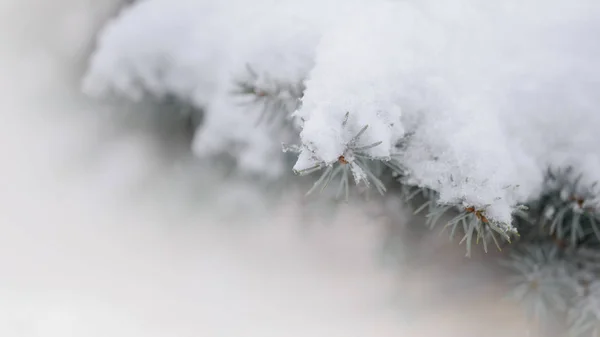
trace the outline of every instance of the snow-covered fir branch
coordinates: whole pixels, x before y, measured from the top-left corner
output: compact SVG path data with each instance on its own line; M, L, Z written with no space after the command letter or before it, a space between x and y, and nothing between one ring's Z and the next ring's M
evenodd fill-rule
M375 0L189 1L146 0L135 3L104 28L83 83L86 93L97 96L118 95L137 100L145 95L175 98L203 111L202 123L196 128L192 146L196 155L203 159L224 153L234 159L239 172L276 179L287 172L314 176L314 184L307 194L332 188L337 199L347 200L354 184L384 194L393 186L400 186L403 201L410 202L417 194L423 202L414 206L415 213L424 213L428 227L443 229L464 245L469 256L478 243L486 252L495 247L510 255L508 265L515 276L513 295L529 304L531 314L539 318L556 311L568 314L573 334L595 333L600 310L594 298L600 274L589 261L582 264L581 252L600 253L599 194L595 184L600 180L600 130L599 60L600 4L596 1L531 0L526 2L511 0L495 3L467 0ZM567 297L579 293L577 302Z

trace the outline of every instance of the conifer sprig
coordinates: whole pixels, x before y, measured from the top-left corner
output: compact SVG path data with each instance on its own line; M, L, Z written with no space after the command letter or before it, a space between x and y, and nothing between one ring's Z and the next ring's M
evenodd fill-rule
M250 101L244 101L243 104L249 104L260 107L261 111L256 123L259 124L264 122L271 124L277 121L283 122L290 119L292 113L300 107L305 87L302 81L295 83L287 83L273 79L267 74L260 76L250 65L246 65L247 74L245 79L236 81L232 94L246 97L250 97Z

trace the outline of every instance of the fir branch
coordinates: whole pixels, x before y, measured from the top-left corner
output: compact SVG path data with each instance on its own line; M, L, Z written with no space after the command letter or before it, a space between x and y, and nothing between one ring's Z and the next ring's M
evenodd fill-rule
M246 65L247 74L246 79L236 81L235 85L236 89L231 94L252 98L243 104L249 104L261 107L261 112L257 120L257 125L265 121L270 124L274 123L276 120L285 121L291 117L291 113L300 107L305 87L302 81L298 83L286 83L272 79L267 75L260 76L250 65Z
M544 192L536 201L528 203L530 210L527 217L519 216L515 218L515 225L522 234L529 240L542 240L546 237L551 237L554 242L563 249L570 247L574 248L584 245L600 245L600 222L597 207L597 197L596 184L586 187L581 185L582 175L575 175L571 168L560 170L548 170L544 184Z
M569 270L569 265L561 256L560 251L556 246L547 243L525 245L511 252L508 258L501 260L500 264L512 272L513 276L509 280L509 285L513 286L508 296L522 303L526 307L529 317L542 322L550 318L550 314L556 312L565 312L568 307L568 299L574 295L573 288L574 281Z
M372 157L367 151L381 144L381 141L365 145L360 145L360 138L368 128L368 125L364 125L356 135L351 138L346 145L345 149L336 161L329 163L319 162L312 167L294 172L299 175L306 175L320 170L326 168L319 179L315 182L313 186L306 194L309 195L320 189L322 191L328 186L331 181L341 176L336 194L338 198L343 192L345 196L345 200L348 201L349 191L349 175L351 174L356 185L363 183L368 187L373 185L379 194L383 195L387 191L385 186L373 169L379 162L392 166L398 165L389 158ZM287 151L300 152L303 147L283 145L283 150ZM345 126L349 116L347 112L341 125Z
M576 298L573 305L570 309L567 316L569 327L569 332L570 336L579 337L600 337L600 281L596 280L584 285L586 290L583 295Z
M493 241L497 248L501 251L501 246L497 234L504 240L510 242L511 238L510 233L506 231L506 225L487 218L484 209L477 209L473 206L469 206L447 223L445 228L451 228L450 237L453 238L459 225L462 225L463 237L459 244L466 243L466 256L470 258L472 251L472 245L474 240L476 244L482 243L485 252L488 253L488 241Z
M426 224L431 230L439 223L441 218L452 210L459 210L459 212L445 224L444 228L450 231L450 239L453 240L457 232L462 232L463 236L460 242L466 244L466 253L467 257L471 257L473 241L477 244L482 243L484 251L488 253L488 243L493 242L500 251L502 241L511 242L511 235L516 233L506 230L509 226L489 219L485 214L485 208L481 209L477 209L472 206L465 207L461 205L440 203L438 193L434 190L428 188L403 185L401 192L405 201L409 202L419 195L423 201L420 205L416 206L413 214L417 214L425 211ZM523 211L521 207L517 209Z

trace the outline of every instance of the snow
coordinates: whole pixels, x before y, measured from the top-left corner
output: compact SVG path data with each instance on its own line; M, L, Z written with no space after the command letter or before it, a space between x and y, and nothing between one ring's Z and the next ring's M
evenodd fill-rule
M368 150L369 154L374 157L389 158L395 145L402 138L404 131L400 120L401 110L395 85L401 79L399 68L403 68L402 53L394 48L388 48L391 39L400 31L395 24L398 19L397 12L378 7L374 9L369 6L361 10L362 16L346 16L326 31L317 48L315 65L308 78L302 107L294 114L305 121L301 134L302 142L310 145L310 151L314 160L329 163L336 161L344 152L348 143L355 137L364 126L369 126L358 141L357 146L366 146L381 141L381 144ZM299 170L314 166L315 162L305 162L299 159L294 169ZM345 122L347 112L349 119Z
M399 1L386 0L322 1L185 1L145 0L132 6L104 29L84 83L87 93L99 95L114 93L137 99L145 93L156 95L173 94L206 110L207 123L198 129L193 146L197 155L203 157L221 152L234 154L240 170L276 178L288 169L279 152L282 135L264 126L254 126L258 111L229 102L233 82L244 74L246 64L278 81L291 84L306 81L302 104L293 115L299 120L302 151L294 167L297 171L320 163L331 164L347 151L348 142L367 124L368 128L358 141L357 147L382 142L366 151L370 156L384 159L398 155L411 183L439 191L440 202L483 208L490 219L509 224L515 206L538 194L546 168L573 165L589 183L600 180L599 132L600 123L598 87L600 70L596 65L600 52L598 39L600 6L596 1L505 1L498 3L462 0L451 3L439 0ZM400 152L394 146L403 139L409 140Z

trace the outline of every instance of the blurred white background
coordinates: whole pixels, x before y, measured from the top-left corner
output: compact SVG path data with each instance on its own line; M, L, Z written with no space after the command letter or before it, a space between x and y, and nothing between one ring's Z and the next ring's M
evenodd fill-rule
M277 203L245 182L219 180L219 174L190 162L179 121L161 115L149 105L131 107L88 101L79 92L79 79L98 27L123 5L119 0L8 0L1 2L1 59L0 188L0 336L19 337L113 336L117 337L266 336L348 337L353 336L528 336L524 318L515 306L499 301L502 291L476 260L463 260L464 249L435 236L411 244L420 263L382 265L379 255L384 236L389 234L389 222L356 207L343 207L330 217L306 219L299 210L300 195L294 191ZM408 225L395 217L394 226Z

